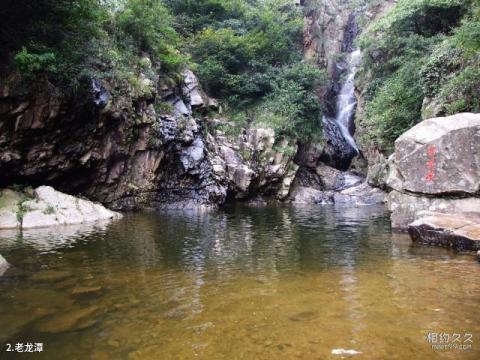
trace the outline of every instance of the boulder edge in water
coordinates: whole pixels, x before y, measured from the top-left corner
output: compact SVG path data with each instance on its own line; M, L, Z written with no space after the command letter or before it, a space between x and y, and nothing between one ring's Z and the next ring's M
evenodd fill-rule
M111 211L99 204L62 193L48 186L41 186L32 191L31 194L17 192L7 189L0 191L0 203L2 206L0 209L0 229L23 229L47 227L52 226L78 224L113 219L117 219L123 217L120 213Z

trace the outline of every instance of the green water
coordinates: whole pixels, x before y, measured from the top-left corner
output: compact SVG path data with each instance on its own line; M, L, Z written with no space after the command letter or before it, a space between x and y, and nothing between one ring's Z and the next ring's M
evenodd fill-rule
M184 212L133 214L111 224L28 231L20 235L13 232L0 232L0 252L13 266L0 280L0 358L89 359L307 359L480 359L480 266L470 254L457 254L449 250L412 245L407 235L392 234L384 208L286 207L253 208L237 206L210 213ZM472 333L472 349L434 350L426 338L427 332L455 334ZM33 355L5 352L6 343L42 342L44 351ZM334 355L336 349L357 351L356 355Z

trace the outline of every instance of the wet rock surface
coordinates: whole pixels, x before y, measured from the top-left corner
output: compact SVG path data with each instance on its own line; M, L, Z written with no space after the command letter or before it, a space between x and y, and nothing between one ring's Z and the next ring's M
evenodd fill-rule
M334 199L335 204L350 204L358 206L364 206L369 205L382 204L386 202L386 193L379 189L371 187L367 182L363 182L362 184L354 186L336 193L335 192Z
M306 187L296 187L292 192L290 198L294 204L333 204L334 202L333 196L333 192L328 192Z

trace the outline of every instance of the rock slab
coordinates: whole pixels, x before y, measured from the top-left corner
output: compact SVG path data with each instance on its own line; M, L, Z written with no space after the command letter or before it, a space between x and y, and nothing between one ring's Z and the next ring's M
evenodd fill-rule
M451 215L439 213L427 213L420 218L409 225L408 230L412 240L423 244L440 246L452 248L459 250L480 250L480 216L474 214L462 213Z
M10 190L3 190L0 194L0 199L2 206L0 210L0 229L9 229L20 228L25 229L46 227L60 225L67 225L78 224L97 221L121 218L121 214L107 209L102 205L59 192L48 186L41 186L34 190L32 195L28 195Z

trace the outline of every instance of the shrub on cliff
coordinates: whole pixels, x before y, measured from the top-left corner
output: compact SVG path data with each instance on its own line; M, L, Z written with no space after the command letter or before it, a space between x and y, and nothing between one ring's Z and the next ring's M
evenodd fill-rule
M122 36L130 38L134 45L141 51L147 52L155 59L160 60L163 72L179 72L185 64L185 58L181 56L177 47L180 42L180 37L172 26L173 19L161 0L127 0L123 8L116 16L116 22L122 32Z

